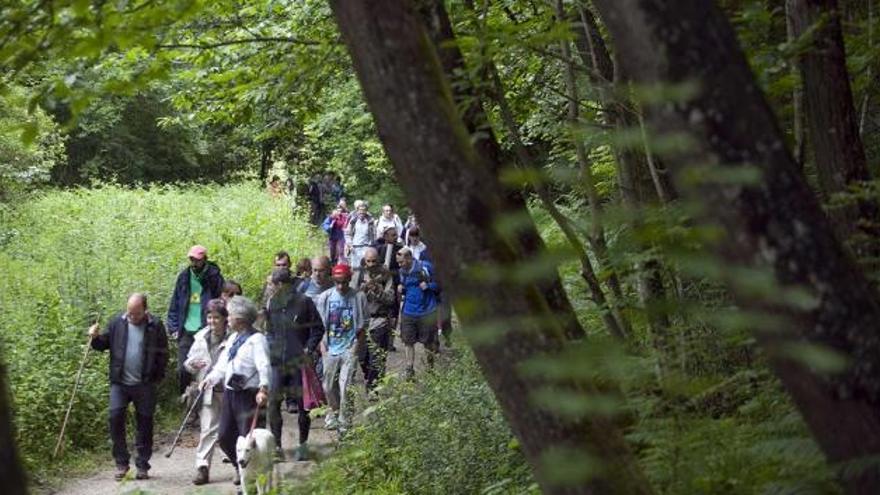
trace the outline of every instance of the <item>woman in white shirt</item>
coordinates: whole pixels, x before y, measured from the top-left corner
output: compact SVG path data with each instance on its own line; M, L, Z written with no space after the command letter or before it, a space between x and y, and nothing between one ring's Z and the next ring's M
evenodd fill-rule
M227 327L228 313L223 299L213 299L208 303L207 314L207 326L197 333L184 365L187 371L195 376L197 380L202 381L218 360L227 337L228 325ZM223 387L219 385L204 390L201 401L200 418L200 433L198 446L196 452L196 473L193 483L199 485L208 483L210 466L214 449L218 442L218 433L223 395Z
M220 447L236 468L234 484L240 483L236 453L236 444L237 438L248 434L251 422L258 405L263 406L267 403L270 375L270 365L267 342L264 335L256 331L253 326L257 316L257 307L248 297L236 296L227 301L227 308L231 333L223 344L223 349L215 366L202 383L203 388L223 384L225 389L218 434Z

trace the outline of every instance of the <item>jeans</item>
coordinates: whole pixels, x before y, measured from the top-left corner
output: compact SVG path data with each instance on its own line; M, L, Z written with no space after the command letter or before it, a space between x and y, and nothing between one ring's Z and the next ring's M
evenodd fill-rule
M137 455L135 465L140 469L149 470L153 443L153 418L156 405L156 390L154 384L127 385L111 383L110 388L109 423L110 434L112 442L112 453L117 467L125 467L129 466L130 455L126 439L126 417L129 403L134 403L136 415L136 422L137 430L135 438L135 447Z
M323 358L323 376L322 385L328 400L331 410L327 415L327 422L333 422L338 412L338 423L344 427L348 425L347 409L345 398L348 384L352 379L357 361L356 350L357 345L353 343L351 348L338 355L331 355L328 351ZM337 371L338 373L338 393L334 387L337 382Z
M246 389L238 392L226 389L224 393L223 403L218 434L218 438L221 449L232 462L233 466L237 466L236 444L238 437L247 435L250 431L250 427L256 408L256 399L257 389ZM260 418L257 422L257 428L261 428L265 422Z
M304 409L302 394L301 374L298 370L292 373L283 373L278 367L273 367L269 399L267 407L267 419L271 431L276 440L278 448L282 447L282 435L283 419L281 413L281 407L286 397L294 399L296 403L298 410L299 444L307 443L311 423L310 412Z
M368 392L375 388L376 384L385 374L387 354L390 347L392 338L390 322L389 318L371 318L371 328L368 333L369 337L367 344L359 347L358 352L358 359L365 378L365 384ZM384 320L384 323L378 323L378 321Z
M185 368L183 364L186 360L190 349L194 341L194 337L195 333L191 333L182 328L178 336L178 394L182 395L193 379L193 377Z

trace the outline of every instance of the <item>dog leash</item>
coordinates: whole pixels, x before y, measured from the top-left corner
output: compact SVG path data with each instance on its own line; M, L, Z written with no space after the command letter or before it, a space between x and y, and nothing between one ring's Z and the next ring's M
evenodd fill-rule
M257 403L257 404L253 418L251 422L250 428L248 434L249 439L253 434L253 433L256 428L257 421L259 416L260 408L261 407L259 403Z

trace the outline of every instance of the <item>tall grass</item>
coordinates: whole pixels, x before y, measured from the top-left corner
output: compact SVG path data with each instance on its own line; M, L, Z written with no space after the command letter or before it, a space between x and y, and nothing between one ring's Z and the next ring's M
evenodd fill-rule
M144 290L148 295L151 312L164 318L176 275L185 265L188 246L198 243L207 246L210 258L218 263L225 277L241 282L246 295L256 297L277 250L286 249L294 256L311 256L320 251L320 235L303 220L294 220L285 201L270 199L251 183L227 186L167 186L133 190L110 186L79 190L45 192L24 204L0 206L0 342L3 358L8 365L19 446L28 467L38 476L50 467L49 459L86 341L86 327L97 319L103 324L124 307L128 293ZM92 353L85 371L83 381L67 430L65 456L69 457L107 445L106 417L108 381L106 353ZM163 388L166 398L175 387L172 361ZM159 406L158 415L174 410L165 403Z

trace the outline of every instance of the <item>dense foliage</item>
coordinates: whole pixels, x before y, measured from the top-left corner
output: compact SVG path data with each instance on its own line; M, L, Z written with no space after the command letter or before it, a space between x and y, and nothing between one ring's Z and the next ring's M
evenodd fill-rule
M23 203L8 204L9 193L32 188L50 176L63 187L108 179L121 184L224 181L243 175L289 175L300 185L315 171L339 171L350 196L401 205L405 202L327 1L237 1L58 2L22 1L0 19L0 68L9 70L0 85L0 203L0 269L3 273L0 327L14 392L20 444L30 467L39 467L52 443L42 421L60 414L88 321L119 309L128 290L147 290L161 315L186 243L205 242L228 276L241 279L252 294L267 267L266 254L280 247L311 251L316 245L300 222L290 225L287 207L254 194L257 185L162 187L134 191L112 187L36 194ZM475 108L486 114L470 138L497 136L501 150L497 163L520 168L501 177L510 196L523 195L550 249L499 277L506 283L528 283L560 268L568 295L592 345L579 344L535 366L537 373L563 384L586 377L612 381L622 395L588 397L553 387L521 399L575 418L614 412L642 470L658 493L836 493L829 468L768 365L768 357L753 335L788 325L770 312L746 312L732 293L809 310L816 301L797 287L783 288L769 270L749 269L720 262L708 249L722 234L696 224L708 205L678 197L665 159L694 144L684 135L656 139L662 129L644 124L653 104L676 106L694 95L692 85L644 87L621 82L614 66L604 74L597 43L612 55L619 50L597 16L596 2L559 2L450 0L435 3L448 8L455 37L437 49L455 45L463 54L462 66L443 74L463 115ZM309 482L307 489L326 492L526 492L536 490L522 454L471 355L415 385L390 384L384 401L367 409L363 424ZM821 190L816 159L806 132L799 58L809 51L815 30L793 37L786 5L765 0L721 0L721 5L803 173L825 205L874 199L880 154L879 18L873 1L828 2L839 11L857 123L873 179L844 193ZM72 443L84 449L101 444L104 436L87 421L103 415L104 362L95 358L70 430ZM805 344L781 350L813 371L841 370L848 365L834 350ZM754 170L725 171L715 167L703 176L684 176L678 183L725 182L749 187L763 180ZM550 467L560 478L592 475L595 459L559 454ZM854 249L868 276L877 279L877 251ZM40 354L58 354L65 374L45 374ZM635 153L641 168L635 181L625 163ZM426 242L445 240L445 232L427 232ZM467 328L472 345L482 344L476 328ZM463 191L450 191L446 201L455 202ZM584 273L594 269L595 288ZM396 98L418 98L401 90Z
M0 285L5 296L0 301L0 341L10 376L19 446L29 467L38 475L52 466L49 461L86 341L85 330L94 320L103 324L123 309L128 293L144 290L149 296L150 311L163 319L177 273L186 263L186 248L195 243L204 244L227 278L239 280L248 296L257 297L274 252L285 248L295 256L309 256L318 249L311 230L302 222L293 222L287 203L254 193L255 184L245 183L224 187L159 187L131 190L105 184L90 190L47 191L18 206L3 206L0 236ZM68 426L65 456L73 456L106 444L107 353L92 353ZM173 357L165 383L166 393L175 390ZM168 411L164 404L158 409L160 417Z

